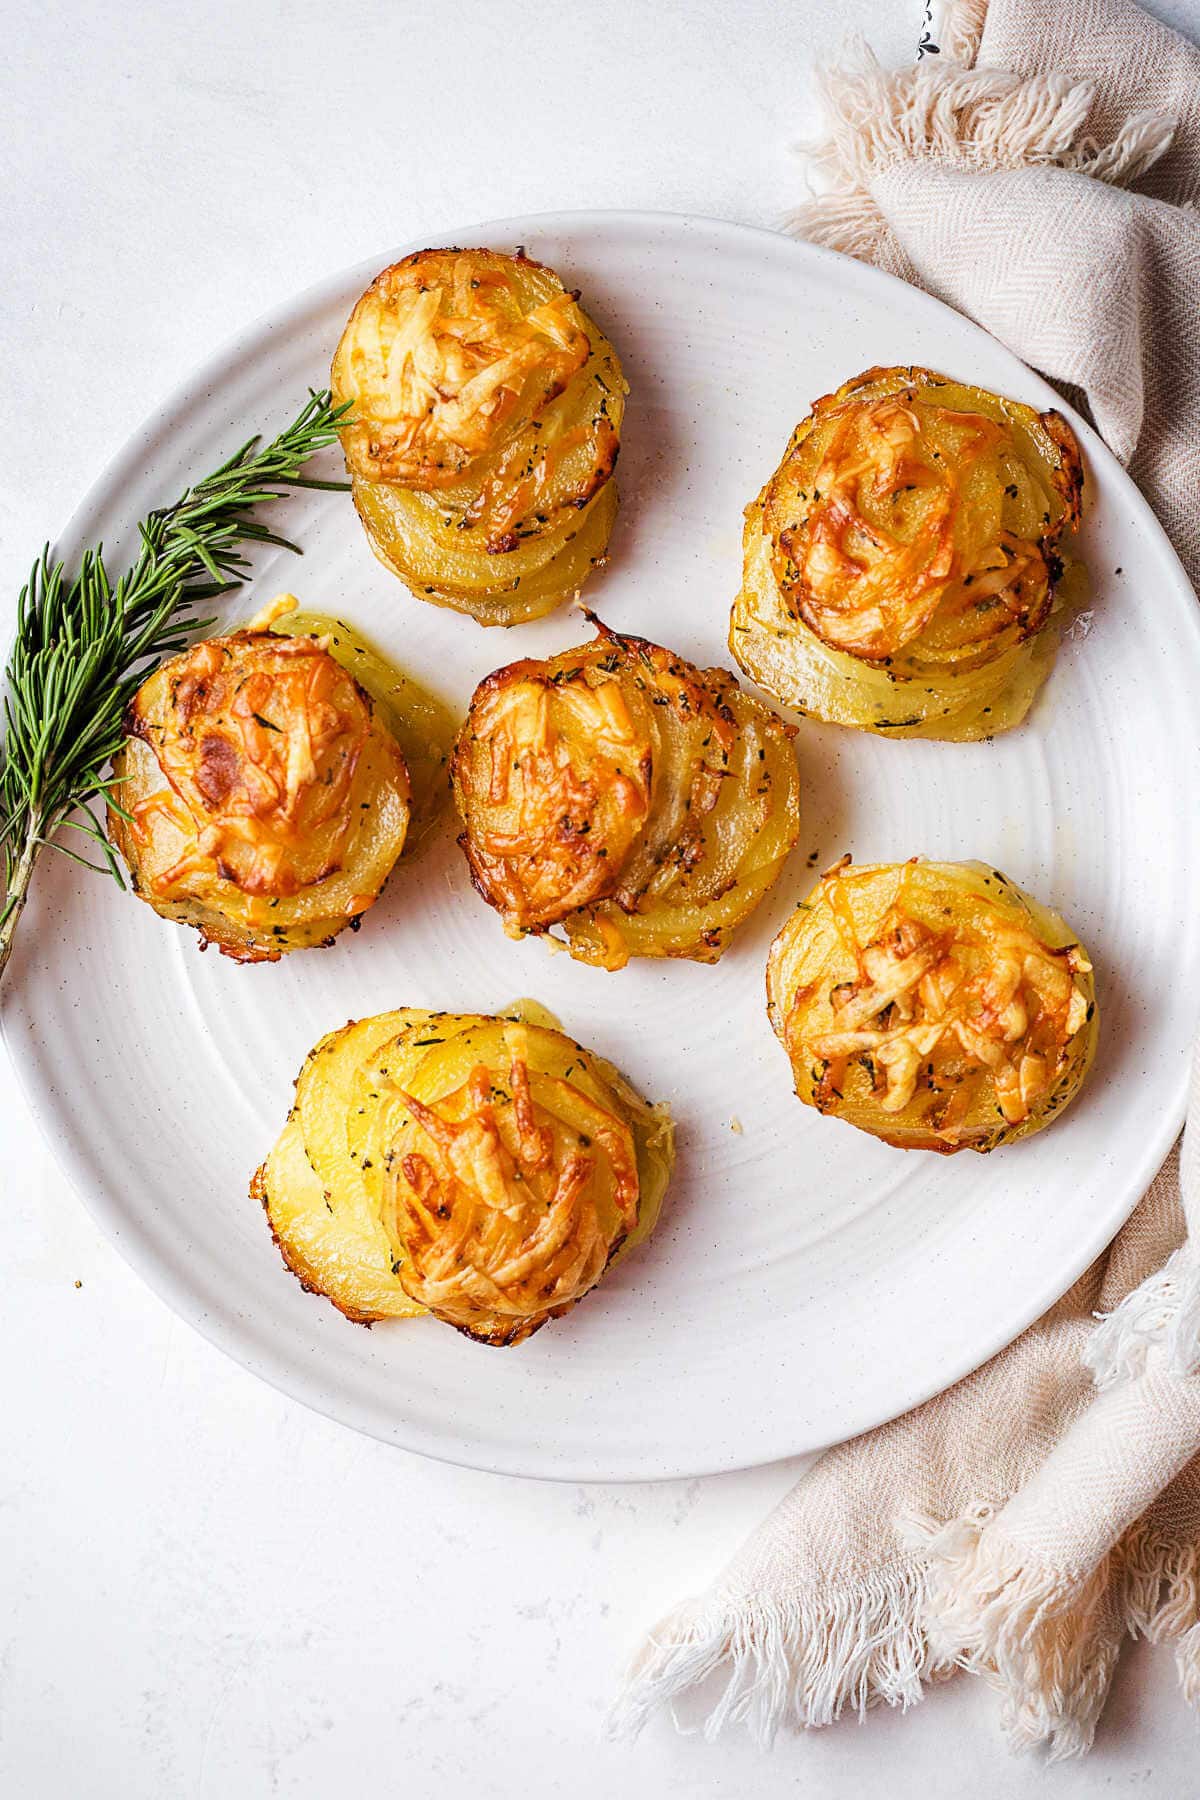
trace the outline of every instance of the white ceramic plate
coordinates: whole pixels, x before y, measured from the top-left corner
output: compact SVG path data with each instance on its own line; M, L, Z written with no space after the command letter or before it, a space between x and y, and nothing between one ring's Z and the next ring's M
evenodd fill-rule
M636 962L618 976L581 966L533 941L513 945L471 889L448 820L441 848L395 877L359 933L269 967L237 968L108 883L46 858L4 993L4 1027L35 1110L64 1169L122 1252L181 1314L256 1373L341 1421L411 1449L491 1469L562 1478L633 1479L729 1470L818 1446L881 1422L958 1378L1009 1340L1063 1290L1126 1219L1182 1119L1186 1054L1200 1003L1198 844L1200 641L1194 595L1147 506L1095 436L1081 428L1089 474L1084 550L1095 580L1091 630L1074 634L1026 726L976 747L884 740L804 723L797 743L804 781L803 842L777 888L716 967ZM658 1234L571 1314L512 1352L479 1347L431 1320L356 1328L284 1270L246 1183L286 1116L293 1077L314 1039L343 1020L403 1004L489 1010L533 994L677 1115L679 1167ZM996 342L935 301L856 263L765 232L674 216L599 214L509 220L447 234L447 241L526 247L560 271L616 342L631 384L612 565L586 592L605 618L703 661L726 662L727 609L738 582L740 518L811 400L869 365L917 361L1044 406L1048 388ZM1068 915L1096 957L1104 1032L1093 1077L1071 1112L1041 1137L984 1158L897 1152L799 1105L763 1009L768 942L813 875L847 849L860 861L911 856L987 859ZM128 547L133 520L209 469L255 427L275 430L324 376L345 316L384 252L253 327L161 410L90 493L62 542ZM306 557L270 553L235 618L285 586L360 627L462 709L477 679L514 656L548 654L588 635L577 613L501 633L416 601L373 560L346 495L303 493L279 510Z

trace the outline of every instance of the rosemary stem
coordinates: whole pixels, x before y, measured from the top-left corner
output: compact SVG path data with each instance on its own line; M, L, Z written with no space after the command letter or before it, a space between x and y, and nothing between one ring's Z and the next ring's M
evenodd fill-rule
M5 970L39 850L52 847L93 869L99 867L62 842L59 829L83 829L100 846L105 869L120 881L119 868L95 814L89 827L70 817L75 808L108 803L113 779L107 772L124 741L125 708L153 668L185 647L212 624L194 611L203 601L242 586L253 572L243 548L265 543L293 550L298 547L255 517L255 510L309 479L302 472L312 455L335 442L346 413L326 391L312 392L291 425L265 446L255 436L213 473L140 521L136 556L118 580L109 571L100 545L85 550L74 572L44 549L18 599L16 636L6 671L7 692L0 704L0 979Z
M40 846L39 840L41 825L39 821L35 829L26 837L7 886L0 915L0 982L3 977L11 952L17 926L27 900L34 867Z

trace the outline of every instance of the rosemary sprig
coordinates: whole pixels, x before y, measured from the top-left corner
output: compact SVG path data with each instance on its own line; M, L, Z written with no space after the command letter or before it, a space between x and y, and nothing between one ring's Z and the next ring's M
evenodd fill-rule
M4 889L0 909L0 978L6 967L37 859L42 849L53 848L125 884L94 804L119 805L105 771L124 741L125 710L149 672L214 621L197 617L195 607L243 583L250 569L239 545L268 542L298 552L298 548L251 516L254 508L276 498L288 487L341 487L346 484L303 479L299 472L313 454L333 441L346 408L334 409L328 390L313 393L293 423L262 449L253 437L211 475L187 490L172 506L151 513L139 526L140 550L132 567L113 583L100 546L85 552L73 577L44 550L20 596L15 640L6 673L5 734L0 751L0 849L3 853ZM67 830L94 841L102 861L94 862L62 839Z

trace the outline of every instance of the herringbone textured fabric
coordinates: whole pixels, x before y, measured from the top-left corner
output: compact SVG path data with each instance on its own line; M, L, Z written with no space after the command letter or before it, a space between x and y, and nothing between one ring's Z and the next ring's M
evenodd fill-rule
M754 1536L708 1593L665 1619L642 1649L616 1714L616 1729L636 1730L652 1709L717 1674L726 1682L706 1729L739 1720L766 1742L785 1718L816 1726L880 1700L908 1706L931 1676L966 1666L999 1685L1011 1740L1071 1755L1089 1747L1122 1639L1136 1633L1174 1641L1185 1696L1200 1704L1200 1101L1196 1073L1184 1140L1113 1245L1048 1314L984 1368L909 1415L825 1454ZM1088 406L1099 429L1141 482L1195 581L1200 580L1200 213L1200 53L1122 0L928 0L924 59L916 69L886 74L865 49L825 77L831 136L820 151L827 191L795 218L803 234L880 264L968 313Z

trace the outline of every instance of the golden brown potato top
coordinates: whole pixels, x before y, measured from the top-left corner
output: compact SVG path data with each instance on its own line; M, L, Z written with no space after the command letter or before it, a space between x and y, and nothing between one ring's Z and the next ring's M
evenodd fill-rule
M524 928L550 924L574 909L612 892L619 882L623 864L649 813L652 757L645 719L630 707L615 668L607 668L608 656L584 650L566 667L526 659L490 675L475 695L454 761L455 776L469 803L469 856L491 899Z
M1091 968L1078 944L1052 949L1008 906L983 901L961 908L949 892L931 896L912 865L903 865L888 909L866 931L852 908L850 887L858 878L873 879L873 871L833 871L823 880L818 903L828 908L839 953L793 993L784 1018L784 1040L792 1061L817 1068L816 1105L841 1097L850 1063L867 1068L875 1102L882 1114L901 1114L913 1099L919 1083L949 1096L938 1117L938 1130L950 1137L977 1097L979 1076L989 1081L1005 1123L1020 1124L1049 1093L1061 1073L1064 1051L1090 1017L1088 998L1075 978ZM793 929L807 928L800 917Z
M477 688L452 759L452 774L466 830L460 840L481 894L501 912L509 931L539 930L600 899L611 897L631 911L656 871L684 864L702 851L702 823L720 795L738 725L722 696L731 679L722 672L698 670L661 646L602 630L595 642L542 661L523 660L495 672Z
M413 1299L472 1336L497 1344L517 1343L556 1313L565 1310L595 1284L615 1249L638 1220L639 1180L634 1143L627 1123L571 1083L552 1074L530 1071L517 1028L507 1069L480 1060L461 1085L428 1104L405 1091L400 1094L409 1115L387 1157L385 1213L402 1247L400 1280Z
M153 814L165 812L185 835L186 846L177 862L154 877L151 886L160 897L187 890L198 874L212 873L250 895L288 898L337 867L340 850L353 824L345 804L372 721L370 700L318 640L247 631L205 640L158 671L142 687L131 708L127 729L151 747L170 789L141 799L134 808L133 837L146 834Z
M453 486L479 457L502 449L533 424L587 362L591 345L577 302L552 273L530 259L482 250L419 251L383 271L357 302L335 354L332 378L337 401L353 401L352 423L341 433L348 464L355 476L432 492ZM508 469L500 486L511 489L516 471ZM478 500L481 514L493 502L490 494Z
M1053 547L1064 526L1078 518L1080 475L1077 446L1065 420L947 382L928 370L871 371L816 404L767 491L764 524L771 537L776 578L788 608L830 647L885 664L918 643L928 661L962 664L965 658L985 659L1040 628L1048 615L1057 568Z

